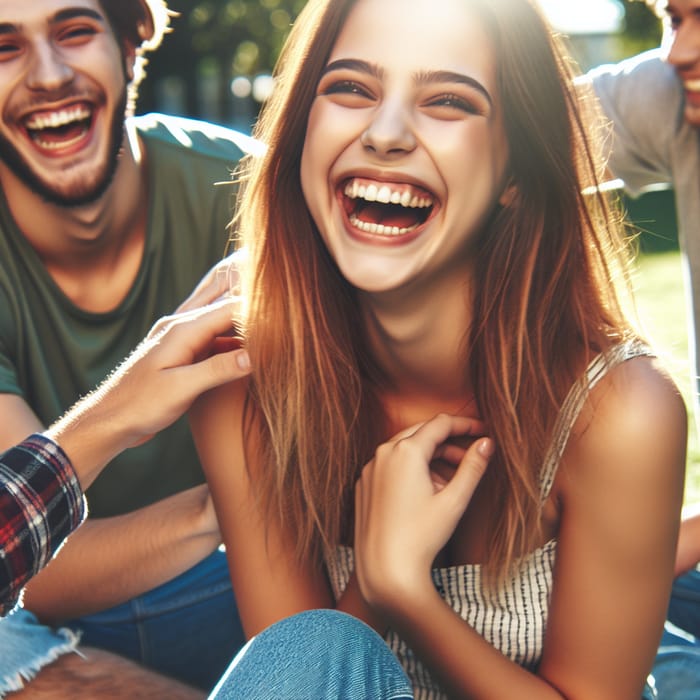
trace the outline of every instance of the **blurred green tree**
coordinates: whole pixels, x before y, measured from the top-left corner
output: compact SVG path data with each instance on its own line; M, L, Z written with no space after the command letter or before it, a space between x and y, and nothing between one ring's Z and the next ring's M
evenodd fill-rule
M168 0L169 8L178 14L172 21L172 33L166 37L161 48L150 57L148 69L149 79L141 86L138 110L143 112L159 108L163 101L159 95L164 80L176 78L183 89L181 97L183 113L200 117L202 110L202 92L208 89L209 118L224 122L229 121L231 115L226 113L230 102L231 81L237 76L253 77L270 72L294 18L305 4L305 0Z
M661 23L659 19L647 4L642 0L622 0L625 10L625 27L621 38L624 55L629 56L659 45L661 37Z

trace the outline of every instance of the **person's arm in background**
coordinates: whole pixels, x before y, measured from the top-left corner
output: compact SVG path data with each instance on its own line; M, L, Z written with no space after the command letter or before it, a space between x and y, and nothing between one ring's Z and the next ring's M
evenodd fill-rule
M203 391L247 374L247 355L242 349L212 355L212 349L222 350L218 337L231 331L231 303L224 301L205 309L190 310L160 321L141 345L99 389L80 401L42 436L9 450L1 459L17 472L24 465L30 473L37 470L36 461L43 462L44 476L38 490L50 489L51 471L64 500L51 504L59 509L47 520L41 521L41 494L26 490L23 497L31 519L42 531L59 521L57 538L42 543L18 537L17 526L21 527L23 505L16 502L11 471L5 471L2 484L2 559L6 566L0 583L3 599L12 598L29 576L51 557L68 531L82 519L82 499L76 497L77 479L84 490L113 457L124 449L143 442L184 413L194 398ZM219 541L218 529L206 487L195 488L128 515L87 524L73 537L78 538L83 530L88 531L88 540L99 538L94 543L121 567L126 563L117 554L142 562L146 570L134 584L143 590L144 581L166 575L168 570L189 564L188 558L212 551ZM140 526L154 527L192 541L194 545L181 555L168 548L166 554L170 561L166 564L159 560L149 562L151 537L143 547L138 544L143 538ZM33 548L27 553L13 556L5 547L13 542L31 542ZM96 594L98 600L110 595L119 595L118 584ZM84 544L78 544L75 555L85 558ZM29 571L12 571L13 562ZM2 396L2 400L19 401L18 397ZM96 575L104 580L105 571L98 571ZM162 546L168 544L167 537L162 536Z
M679 576L687 572L697 566L700 561L700 503L684 508L680 529L675 566L675 575Z

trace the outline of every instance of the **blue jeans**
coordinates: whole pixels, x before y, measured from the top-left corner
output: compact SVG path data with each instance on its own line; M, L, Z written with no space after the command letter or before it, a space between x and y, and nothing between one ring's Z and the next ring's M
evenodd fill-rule
M700 696L700 620L700 573L695 570L675 580L669 608L668 619L652 671L659 700L698 700Z
M311 610L280 621L253 638L237 657L211 695L210 700L365 700L409 700L413 698L411 685L398 661L380 636L358 619L334 610Z
M0 698L4 698L7 693L22 689L27 681L32 679L43 668L64 654L74 653L78 645L78 638L69 629L52 629L40 623L34 614L18 606L6 617L0 619Z
M82 632L81 644L105 649L137 661L156 671L207 691L211 690L228 666L233 657L245 642L230 581L228 568L224 552L217 551L191 569L167 583L123 604L102 612L66 622L64 626Z
M674 583L668 611L668 620L676 626L686 631L700 640L700 571L692 570L684 575L677 578Z

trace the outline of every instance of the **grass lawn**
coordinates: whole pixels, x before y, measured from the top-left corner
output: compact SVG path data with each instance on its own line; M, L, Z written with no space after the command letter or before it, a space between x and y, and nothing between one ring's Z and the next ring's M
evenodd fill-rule
M672 251L649 254L641 254L638 261L638 271L635 278L635 287L639 314L651 338L662 352L686 401L689 413L689 440L685 500L686 504L700 503L700 444L692 411L690 370L687 355L686 319L683 290L683 277L679 252Z

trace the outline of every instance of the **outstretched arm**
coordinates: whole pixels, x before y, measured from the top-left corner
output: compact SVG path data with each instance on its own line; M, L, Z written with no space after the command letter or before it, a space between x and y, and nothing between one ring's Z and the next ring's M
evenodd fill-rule
M182 415L200 393L243 376L249 372L246 350L236 348L212 355L214 344L232 328L231 307L229 301L221 301L210 306L183 312L160 320L142 343L122 365L95 391L77 403L69 412L46 431L46 435L61 445L70 458L85 490L108 461L125 449L144 442Z
M248 374L246 351L237 349L215 355L210 354L217 337L231 330L230 305L224 301L212 307L183 313L161 320L137 349L100 388L77 403L64 417L41 435L7 451L0 459L0 506L3 517L2 543L3 563L0 591L7 606L14 602L22 586L49 561L65 537L84 517L80 486L86 488L110 459L126 448L144 441L182 415L199 392ZM198 487L136 513L123 516L118 529L133 542L139 541L130 525L138 531L144 524L144 517L150 522L165 522L165 515L175 515L169 537L177 536L177 523L185 519L199 526L181 535L190 545L164 565L156 555L153 541L141 558L147 572L161 566L156 578L171 575L172 568L186 568L190 558L204 546L210 551L219 543L218 529L206 487ZM94 606L113 603L111 589L129 590L119 585L127 567L120 567L107 586L97 586L89 577L83 578L88 602L98 593ZM85 526L87 543L96 538L97 549L118 562L119 543L107 546L99 539L111 520ZM80 542L71 547L79 558L86 559ZM70 598L74 601L82 599L72 587ZM66 567L71 568L70 550L66 548ZM41 609L41 586L36 598ZM53 567L58 576L62 566ZM18 397L3 397L14 402ZM51 588L52 576L46 582Z

